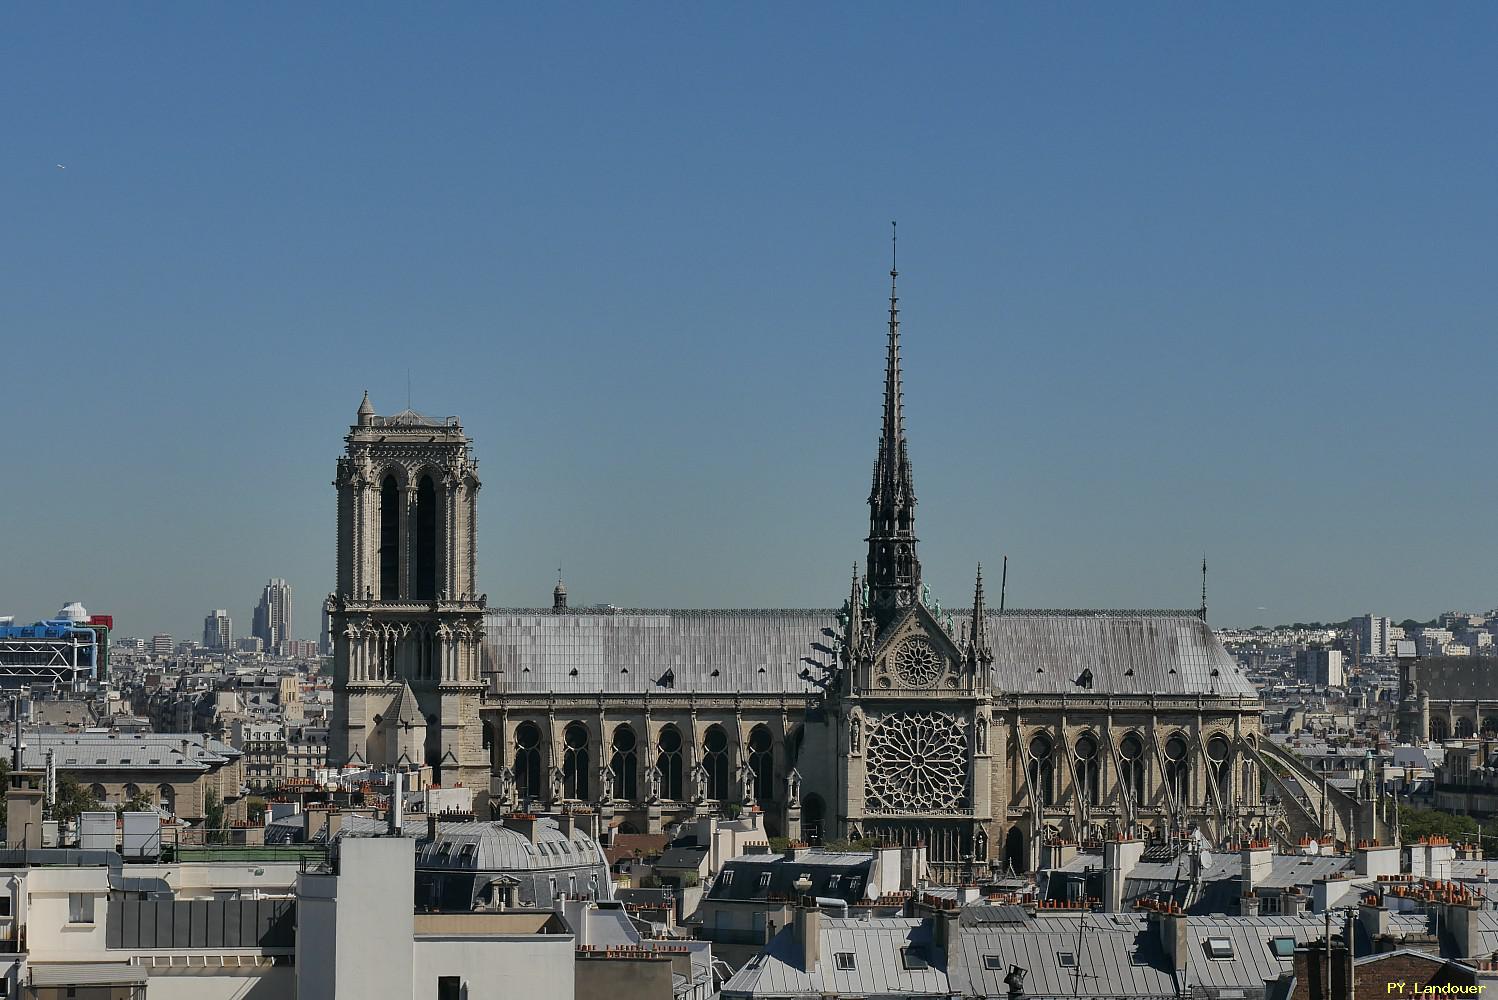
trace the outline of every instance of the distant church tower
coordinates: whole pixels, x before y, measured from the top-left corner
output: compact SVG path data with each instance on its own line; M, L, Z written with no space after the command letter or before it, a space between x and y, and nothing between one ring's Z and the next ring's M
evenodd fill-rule
M476 496L480 485L469 441L457 419L437 421L408 409L387 418L376 415L366 393L337 468L337 590L326 602L334 648L334 702L330 738L330 763L429 769L430 781L476 789L476 808L483 810L488 788L488 758L482 746L479 710L483 691L480 673L485 597L475 592Z

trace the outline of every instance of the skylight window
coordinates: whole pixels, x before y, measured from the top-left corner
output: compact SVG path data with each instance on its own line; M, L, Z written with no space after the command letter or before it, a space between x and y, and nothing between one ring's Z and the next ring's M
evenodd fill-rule
M1001 956L992 954L984 954L982 959L985 970L994 971L1003 971L1005 967Z
M835 955L835 962L836 968L840 971L854 971L856 968L854 952L837 952Z
M1056 952L1058 965L1062 968L1076 968L1076 963L1075 953L1070 952L1064 952Z
M765 872L760 874L758 884L762 888L766 887L770 884L771 878L771 873Z
M1232 942L1230 938L1224 937L1208 937L1205 943L1208 956L1213 959L1232 959L1234 955Z
M926 959L911 948L910 947L901 949L903 969L915 971L920 970L925 970L929 968L929 964Z
M1290 959L1294 958L1295 942L1294 937L1274 937L1270 943L1272 952L1277 958Z

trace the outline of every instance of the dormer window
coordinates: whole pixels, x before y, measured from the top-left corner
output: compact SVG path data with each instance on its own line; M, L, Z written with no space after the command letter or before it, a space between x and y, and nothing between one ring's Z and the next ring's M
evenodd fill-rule
M851 952L835 952L835 964L838 971L856 971L855 955Z

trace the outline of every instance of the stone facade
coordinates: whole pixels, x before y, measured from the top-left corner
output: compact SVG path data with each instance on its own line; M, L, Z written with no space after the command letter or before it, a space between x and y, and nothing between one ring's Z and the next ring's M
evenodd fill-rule
M483 788L488 770L480 742L478 707L483 692L479 674L485 600L475 590L475 501L480 484L466 434L456 420L440 422L408 410L389 417L376 416L366 394L338 465L338 589L326 602L334 645L334 708L331 722L330 757L337 762L426 769L433 781ZM407 724L400 740L389 737L396 713ZM409 741L411 714L419 715L414 747Z
M417 698L441 710L441 750L457 754L465 781L482 780L491 812L590 809L624 832L652 832L695 817L760 810L771 834L813 839L864 838L927 848L935 871L961 876L964 866L1032 867L1043 838L1099 838L1132 830L1181 835L1196 827L1213 840L1270 830L1290 835L1263 804L1251 745L1261 734L1258 694L1207 627L1205 609L1170 612L1022 612L989 610L980 569L969 608L944 611L923 581L915 531L915 489L904 428L898 302L891 288L882 425L871 491L867 562L839 610L574 610L559 582L550 608L488 609L472 593L471 548L463 550L467 575L440 604L420 607L380 598L377 505L385 476L406 491L427 464L458 470L441 481L464 498L462 530L472 537L474 478L461 431L422 423L418 447L363 410L339 469L340 592L329 603L338 637L332 763L377 760L375 733L407 679ZM418 685L404 626L445 624L463 635L459 683ZM482 673L473 646L483 640Z

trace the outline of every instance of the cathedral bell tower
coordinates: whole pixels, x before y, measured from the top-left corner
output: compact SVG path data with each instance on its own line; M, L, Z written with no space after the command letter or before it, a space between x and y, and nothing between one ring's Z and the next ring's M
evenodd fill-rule
M334 702L330 738L330 764L420 769L429 781L487 791L488 760L480 741L481 663L485 596L475 593L476 496L480 486L470 442L456 418L438 421L408 409L389 417L377 416L366 392L337 469L337 590L326 601L334 647Z

